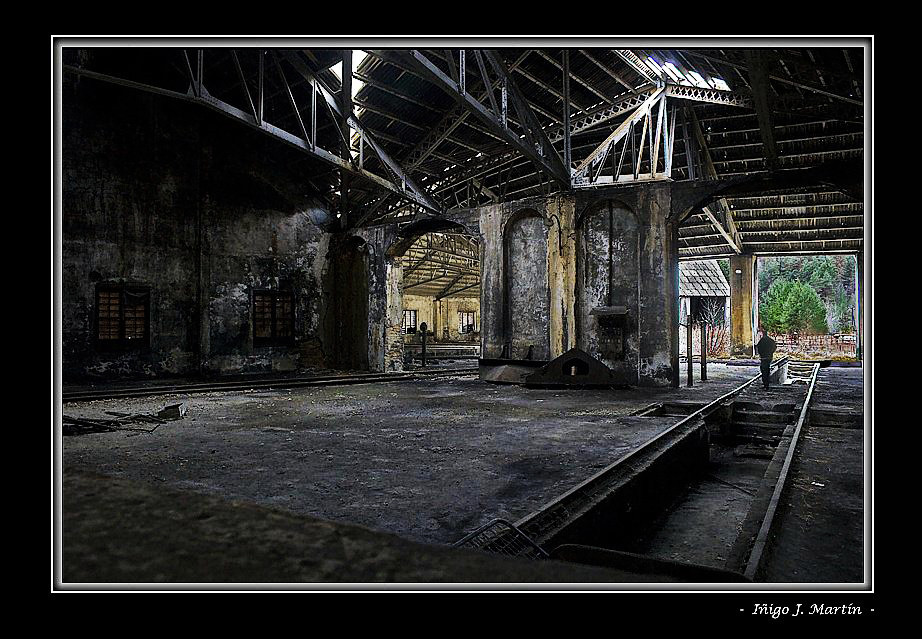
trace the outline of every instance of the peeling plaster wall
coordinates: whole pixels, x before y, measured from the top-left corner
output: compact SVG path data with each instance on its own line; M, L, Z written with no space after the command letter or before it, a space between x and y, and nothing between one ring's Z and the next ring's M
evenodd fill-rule
M503 204L495 204L480 208L480 231L482 251L481 268L482 275L481 286L481 310L482 314L481 331L481 353L484 358L499 358L503 349L503 285L503 244L502 240Z
M640 306L640 383L644 385L678 385L678 252L677 227L671 221L671 185L667 183L645 185L635 189L635 208L641 225L640 280L639 298Z
M367 330L366 354L367 362L366 369L374 372L403 371L403 347L401 294L403 275L403 267L399 258L389 255L388 251L398 239L395 227L389 226L354 230L354 237L360 237L366 244L367 258L367 289L365 293Z
M625 383L640 383L639 370L641 319L639 312L639 301L641 284L639 267L640 235L637 220L632 211L610 200L592 205L582 219L578 229L578 276L577 301L579 318L578 329L578 346L602 361ZM614 341L621 343L616 347L603 343L602 317L590 314L593 308L624 305L627 309L627 315L613 320L618 332Z
M671 184L661 183L609 189L598 189L489 205L478 209L482 248L481 334L483 358L497 358L502 354L507 324L512 326L516 344L511 355L515 358L524 356L524 340L537 341L539 335L545 339L549 359L559 355L580 343L594 356L600 356L593 336L598 332L597 318L588 314L596 304L607 305L608 286L612 286L612 304L628 306L625 359L610 363L626 383L644 385L678 384L678 262L676 230L671 217ZM607 264L607 225L605 229L605 252L597 245L602 238L592 239L587 261L585 239L581 239L583 218L611 198L620 202L615 232L622 238L610 285L606 267L604 279L601 266ZM526 208L539 213L545 240L537 241L537 225L528 228L528 240L523 239L524 232L513 225L507 239L507 223ZM511 268L503 255L511 238L514 257ZM543 315L521 311L524 304L533 310L544 306ZM596 273L587 283L585 267ZM515 282L507 299L506 281ZM527 295L517 294L515 289L527 289ZM599 225L590 235L602 233Z
M65 78L62 116L63 252L62 289L63 371L65 379L141 377L269 371L324 366L321 287L328 240L321 227L328 214L304 190L302 178L287 167L294 156L256 134L195 107L123 88L69 76ZM98 282L129 283L150 288L150 340L148 348L105 352L95 345L95 289ZM254 347L252 337L252 290L261 288L290 289L296 301L294 342L287 346Z
M503 234L504 266L506 270L504 303L505 309L504 343L509 345L509 357L513 359L550 359L550 312L548 264L548 228L543 214L525 209L516 213L505 225Z
M575 311L577 259L575 253L576 245L569 230L575 228L575 199L562 196L558 196L547 204L549 218L551 222L548 240L548 259L549 285L551 290L550 303L551 359L560 355L576 345L577 324Z

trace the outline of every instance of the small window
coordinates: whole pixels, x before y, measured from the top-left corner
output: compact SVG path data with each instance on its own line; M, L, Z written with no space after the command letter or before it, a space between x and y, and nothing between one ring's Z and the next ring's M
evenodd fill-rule
M404 334L415 334L417 330L417 310L404 310L403 324Z
M253 291L253 328L254 346L266 346L290 344L294 339L294 302L292 293L288 291L262 290Z
M121 285L105 284L97 287L96 296L96 344L103 348L132 348L145 347L149 345L150 290L147 288Z
M475 332L475 312L459 312L459 333L463 334Z

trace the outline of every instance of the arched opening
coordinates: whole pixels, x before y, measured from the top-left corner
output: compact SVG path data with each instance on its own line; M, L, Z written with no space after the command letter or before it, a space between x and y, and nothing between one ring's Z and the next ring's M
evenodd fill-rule
M369 340L368 309L369 299L369 272L368 247L363 239L351 236L342 239L335 247L331 247L331 275L330 282L334 311L328 318L328 333L332 338L332 365L337 368L352 370L369 370L368 344Z
M577 343L580 348L601 361L628 380L634 380L638 374L637 361L639 351L640 291L642 284L639 264L640 256L640 229L634 213L621 201L605 200L589 206L578 221L576 310L577 316Z
M547 252L548 227L543 216L533 210L528 209L518 212L507 221L503 233L504 309L504 354L511 359L526 359L545 360L550 359L550 338L549 331L550 311Z
M388 250L388 258L402 270L398 285L388 292L391 305L400 309L399 330L401 337L398 343L403 349L403 364L406 369L422 364L423 325L426 333L427 365L456 362L460 360L476 360L481 351L481 250L479 238L460 224L444 220L424 220L400 229L400 238Z

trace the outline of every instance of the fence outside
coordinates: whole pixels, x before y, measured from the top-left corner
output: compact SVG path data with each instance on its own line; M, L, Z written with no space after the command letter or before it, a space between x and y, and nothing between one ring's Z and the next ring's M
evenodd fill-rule
M819 335L770 335L776 342L779 353L792 354L814 357L856 357L856 336L852 333L845 334ZM728 356L729 339L725 326L717 325L708 327L708 357L718 358ZM695 325L693 331L692 350L694 359L698 359L700 355L700 325ZM684 325L679 327L679 354L681 359L686 356L686 329Z
M709 325L707 329L708 350L708 357L719 357L726 356L729 350L729 340L728 325L724 324L717 324L715 325ZM692 334L692 350L695 358L699 358L701 351L700 341L701 339L701 324L694 324ZM686 343L686 326L680 323L679 330L679 354L681 358L687 355Z
M855 357L856 353L856 337L854 333L847 333L843 334L821 335L771 335L777 344L779 351L789 353L836 355L842 356Z

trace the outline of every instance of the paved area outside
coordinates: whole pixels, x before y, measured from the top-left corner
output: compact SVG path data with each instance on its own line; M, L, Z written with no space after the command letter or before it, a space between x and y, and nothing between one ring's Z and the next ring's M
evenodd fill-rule
M857 583L863 582L864 540L864 429L854 427L855 419L843 419L839 425L819 425L808 423L801 435L802 439L792 463L788 489L779 506L777 527L766 563L765 580L770 582ZM820 370L811 406L856 415L863 414L862 368L827 368Z
M116 432L63 438L64 467L238 500L387 531L418 541L449 544L496 516L518 520L675 423L679 417L631 417L627 414L657 401L714 399L757 373L757 369L711 365L708 382L681 389L579 390L548 390L486 384L471 378L444 378L412 382L379 383L350 386L110 400L64 405L64 413L77 417L106 417L105 411L152 412L169 403L184 400L189 410L184 420L161 425L154 433ZM70 503L66 488L63 501L66 512Z

